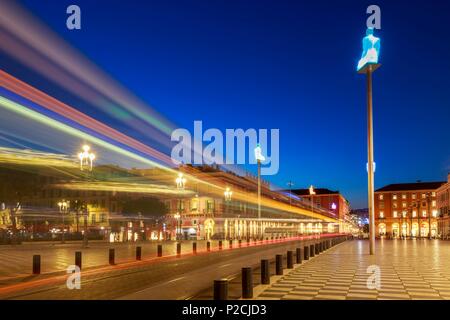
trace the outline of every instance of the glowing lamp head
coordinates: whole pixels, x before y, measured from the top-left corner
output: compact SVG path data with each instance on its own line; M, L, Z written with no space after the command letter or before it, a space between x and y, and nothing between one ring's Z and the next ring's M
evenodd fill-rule
M257 161L265 161L265 157L262 154L262 152L261 145L258 143L255 148L254 151L255 157Z
M87 145L83 145L82 150L85 152L89 152L90 148L91 147Z

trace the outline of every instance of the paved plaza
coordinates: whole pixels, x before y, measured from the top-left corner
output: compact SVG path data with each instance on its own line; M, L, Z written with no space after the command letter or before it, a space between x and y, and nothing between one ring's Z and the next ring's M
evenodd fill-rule
M83 268L86 269L108 265L108 256L110 248L114 248L116 252L116 259L117 263L135 261L135 250L136 246L142 246L142 258L151 258L157 256L157 244L163 244L163 255L176 255L176 241L170 241L160 242L114 243L100 242L92 241L88 248L82 248L81 242L77 243L70 243L62 244L58 242L52 243L31 243L19 245L10 245L0 246L0 286L13 278L30 276L32 268L32 257L37 254L41 255L42 267L42 274L58 272L64 272L68 266L74 264L75 251L81 251L83 255ZM188 253L192 252L192 241L182 241L182 253ZM206 251L206 241L197 241L198 252ZM218 241L211 241L211 250L217 250L218 246ZM228 242L224 242L225 247Z
M432 240L381 240L376 242L376 255L371 257L368 253L369 241L359 240L354 240L342 243L307 261L278 277L269 285L259 285L255 291L256 295L254 299L281 300L304 300L319 299L340 300L369 299L420 299L445 299L450 300L450 241ZM368 289L367 280L374 273L368 273L367 268L373 265L379 266L381 274L380 289Z

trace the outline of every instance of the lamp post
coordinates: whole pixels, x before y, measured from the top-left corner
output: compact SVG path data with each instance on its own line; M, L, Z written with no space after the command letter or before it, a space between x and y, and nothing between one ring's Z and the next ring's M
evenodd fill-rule
M314 212L314 208L313 203L314 205L313 198L314 200L313 196L317 193L314 190L314 189L313 185L310 185L309 189L309 193L311 197L310 196L311 200L310 198L311 202L311 211Z
M372 73L379 68L378 60L380 47L380 39L373 35L374 29L369 27L366 32L366 36L363 40L363 51L362 56L358 63L357 72L361 74L366 74L367 80L367 141L368 163L368 198L369 220L369 231L370 245L369 247L370 255L374 255L375 245L375 230L374 207L374 161L373 138L373 116L372 93Z
M181 198L177 201L179 201L179 212L175 215L177 220L177 235L176 236L178 241L181 237L181 215L182 208L181 203L182 199ZM185 179L183 173L180 172L175 180L176 184L178 190L184 190L186 182L187 182L186 177ZM179 225L180 225L179 228L178 225Z
M224 193L225 201L227 203L232 202L231 201L232 193L233 193L229 187L226 187L226 189ZM230 207L228 206L230 205L226 204L226 208L228 209ZM225 210L228 212L229 210Z
M180 231L179 233L180 226L179 228L179 223L181 216L178 212L174 215L174 217L176 220L176 240L179 240L180 236L179 235Z
M78 157L80 161L80 170L83 171L85 165L89 167L89 171L92 171L93 165L93 161L94 161L96 157L94 153L92 152L90 152L90 146L86 145L83 145L82 149L83 151L78 154Z
M63 201L58 202L58 204L59 210L62 216L62 238L61 243L64 244L65 242L65 215L68 211L69 207L69 201L61 200Z
M83 247L86 248L88 247L88 223L89 213L87 205L86 205L84 209L83 216L84 214L84 226L83 243Z
M262 152L261 145L258 143L255 148L254 151L257 162L258 170L257 168L258 176L258 185L257 190L258 194L257 199L258 197L258 220L262 219L261 218L261 162L266 160L265 159L265 158L262 154ZM258 221L259 225L260 224L262 222ZM257 226L260 227L257 229L261 228L261 225ZM261 234L262 236L262 232L260 232Z

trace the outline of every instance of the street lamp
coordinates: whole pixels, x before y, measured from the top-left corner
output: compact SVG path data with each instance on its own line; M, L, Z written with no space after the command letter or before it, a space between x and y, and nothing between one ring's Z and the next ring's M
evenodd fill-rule
M258 171L257 169L258 175L258 220L262 219L261 218L261 162L266 160L265 159L265 158L262 154L261 144L260 146L259 142L254 149L255 157L257 161ZM262 229L261 222L258 223L260 224L259 228L261 228L261 238L262 236Z
M370 245L369 247L370 255L374 255L375 245L375 230L374 207L374 169L373 134L373 123L372 90L372 73L381 66L378 62L380 49L380 39L373 35L375 29L371 28L367 28L366 35L363 39L363 50L361 58L358 63L357 68L357 72L361 74L366 74L367 78L367 124L368 170L368 198L369 220L369 231Z
M314 205L313 198L313 197L316 193L314 189L313 185L310 185L309 189L309 193L311 197L311 211L314 212L314 208L313 203Z
M90 152L90 146L86 145L83 145L82 149L83 151L78 154L78 157L80 161L80 170L83 171L83 167L85 166L89 166L89 170L92 171L93 165L93 161L94 161L96 157L94 153Z
M181 190L185 188L186 180L183 175L183 173L179 173L178 176L175 181L178 189L182 189Z
M229 189L231 188L227 187L224 193L225 199L227 201L231 201L232 194L233 192Z
M181 226L179 226L180 222L181 215L177 212L174 216L174 218L175 218L177 222L176 223L176 239L178 240L180 237L180 232Z
M258 176L258 219L261 219L261 161L265 161L265 157L262 155L262 151L261 146L258 142L254 150L255 158L257 160L258 170L257 168Z
M61 200L63 201L58 202L58 204L59 210L62 216L62 226L63 224L62 231L62 238L61 243L65 243L65 215L68 211L69 207L69 201Z
M179 172L181 173L178 173L178 177L175 179L176 185L179 190L184 190L186 182L187 182L186 177L185 179L183 173ZM181 203L182 199L179 199L179 212L176 213L175 216L177 220L177 228L178 230L178 224L180 220L181 222L181 213L180 215L182 208ZM179 234L177 230L177 233L177 239L181 238L181 223L180 225L179 230ZM180 233L180 237L179 235Z
M232 193L233 193L229 187L227 187L224 193L225 201L225 202L229 202L231 201ZM230 208L229 207L226 203L225 206L226 204L226 209ZM228 211L227 209L226 211Z

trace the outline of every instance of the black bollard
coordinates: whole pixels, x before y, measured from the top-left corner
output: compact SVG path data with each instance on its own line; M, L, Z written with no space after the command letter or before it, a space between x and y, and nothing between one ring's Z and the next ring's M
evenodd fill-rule
M267 259L262 259L261 262L261 284L270 284L270 277L269 264L269 260Z
M315 255L315 247L314 245L310 245L310 248L309 253L310 257L314 257Z
M294 262L293 261L293 251L289 250L288 252L287 250L287 267L288 269L292 269L293 267Z
M276 255L276 275L283 275L283 256L281 254L277 254L279 255Z
M229 247L230 249L233 248L233 240L229 240Z
M110 265L114 265L115 263L115 249L109 249L109 263Z
M39 255L33 255L33 260L32 273L36 275L41 273L41 256Z
M218 280L214 280L214 300L228 300L228 280L226 279L222 279Z
M315 245L315 254L318 255L319 255L320 251L319 250L319 245L317 242Z
M162 245L160 244L158 244L157 249L157 255L158 257L162 257Z
M207 252L210 252L211 250L211 244L208 240L207 245Z
M181 243L178 242L176 248L178 258L181 254Z
M75 265L79 267L81 271L82 265L82 252L78 251L76 251L75 254Z
M142 259L142 248L139 246L137 246L136 249L136 260L139 261Z
M252 268L250 267L246 267L242 268L242 298L248 299L253 298L253 287Z
M192 245L193 253L193 254L197 254L197 243L195 242L194 241Z
M302 262L302 249L300 248L296 248L296 262L297 264L301 264Z
M219 240L219 250L222 250L222 242L223 241Z

